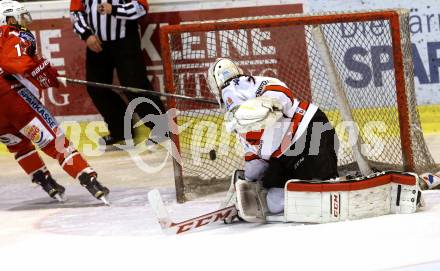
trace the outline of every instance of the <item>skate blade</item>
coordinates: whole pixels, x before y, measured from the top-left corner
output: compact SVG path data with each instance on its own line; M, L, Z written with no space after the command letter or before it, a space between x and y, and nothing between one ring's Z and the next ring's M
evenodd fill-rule
M110 206L110 203L106 196L102 196L101 198L100 196L100 200L107 206Z
M61 203L65 202L66 200L65 196L63 195L57 194L55 195L54 196L56 200L57 200Z

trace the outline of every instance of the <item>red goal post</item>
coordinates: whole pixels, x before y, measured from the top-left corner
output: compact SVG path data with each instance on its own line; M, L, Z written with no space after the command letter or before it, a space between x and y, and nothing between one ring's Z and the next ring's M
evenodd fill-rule
M229 57L240 63L244 70L254 75L262 74L277 77L288 84L298 98L315 103L325 111L334 126L343 122L335 104L332 90L309 29L315 25L322 26L342 84L347 92L347 99L354 116L354 121L360 125L381 121L386 128L384 132L359 132L363 142L370 142L372 146L383 144L382 154L365 155L371 166L382 169L394 169L419 172L433 170L436 166L426 146L420 126L415 94L410 36L407 10L386 10L378 11L320 14L298 14L274 17L246 18L219 21L163 26L160 33L165 86L166 92L196 97L213 98L207 89L206 79L207 67L218 57ZM177 199L181 202L206 193L225 188L233 169L242 166L243 158L235 141L220 131L222 126L222 111L211 104L204 104L167 98L168 108L178 108L180 114L174 118L178 126L186 126L185 131L170 136L175 145L174 162ZM339 153L338 165L342 168L354 164L350 149ZM342 139L348 136L341 132L337 135ZM226 146L232 147L227 151L221 151ZM341 34L345 28L352 32ZM363 80L370 77L370 81Z

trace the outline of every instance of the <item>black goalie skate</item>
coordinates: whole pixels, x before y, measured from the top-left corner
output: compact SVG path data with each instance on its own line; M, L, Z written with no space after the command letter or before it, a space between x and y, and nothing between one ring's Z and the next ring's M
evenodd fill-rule
M58 200L60 202L64 202L65 200L64 198L65 188L59 184L51 177L50 173L39 170L35 173L33 175L32 182L37 184L41 186L46 193L51 197Z
M109 189L99 183L97 179L97 174L95 173L82 173L78 178L80 182L80 184L86 188L94 197L102 201L107 205L109 205L109 201L107 200L107 196L110 192Z

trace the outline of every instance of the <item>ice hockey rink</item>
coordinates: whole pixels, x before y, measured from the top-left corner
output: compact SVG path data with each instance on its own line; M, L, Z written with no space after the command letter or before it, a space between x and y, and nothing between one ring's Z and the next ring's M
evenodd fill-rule
M181 204L176 202L173 164L169 156L159 172L147 173L139 168L128 153L123 151L109 151L98 157L86 156L98 173L100 182L111 190L109 207L94 198L76 180L72 180L59 166L57 162L43 155L54 178L65 187L67 200L62 203L50 198L40 187L32 183L11 155L4 152L4 146L0 143L0 271L114 271L210 270L233 271L298 271L307 270L344 271L382 270L425 271L440 270L440 190L423 191L425 206L413 214L390 215L360 220L325 224L279 223L261 224L237 222L230 224L216 223L179 235L168 235L163 232L147 199L148 191L159 189L172 219L179 222L216 210L226 193L218 193ZM427 126L432 133L424 136L436 163L440 163L440 88L439 71L440 55L436 53L440 43L440 0L409 1L337 0L147 0L151 5L141 38L148 79L164 91L165 76L159 42L159 26L179 23L183 25L203 19L210 22L246 16L286 15L293 12L299 13L395 8L411 8L411 19L420 20L420 31L407 40L418 59L414 64L417 68L417 91L419 104L426 112L420 116L424 131ZM69 14L70 0L44 2L27 0L35 23L31 28L38 41L37 46L59 71L62 76L83 79L86 72L84 68L85 44L73 32ZM252 61L257 64L272 60L293 63L291 72L311 84L299 67L308 61L292 61L288 54L289 39L275 28L274 35L282 42L274 48L262 26L243 40L239 35L236 41L245 40L242 48L231 48L233 52L249 51L252 56L260 54ZM95 116L85 92L72 87L45 92L45 103L56 116L87 122ZM372 22L358 32L366 39L346 37L341 38L340 48L375 50L380 61L368 63L369 87L383 82L394 85L395 80L388 80L381 75L389 61L377 48L384 45L376 33L381 32L382 26ZM185 56L187 50L195 58L182 62L182 66L213 61L212 51L221 51L222 37L214 36L210 43L195 36L189 48L179 41L177 55ZM143 161L151 166L159 166L167 155L164 150L155 148L141 154ZM189 95L204 93L197 83L194 89L187 86ZM300 55L306 55L310 49L291 46ZM290 66L272 65L268 68L275 67L288 73ZM196 68L194 79L200 84L200 72ZM362 64L370 61L370 56L360 59ZM358 91L370 97L371 92ZM204 51L207 58L199 58ZM270 53L272 47L277 53ZM411 26L417 28L417 22Z
M216 210L223 193L178 205L175 200L173 169L170 159L159 173L147 174L137 168L127 153L121 152L107 152L101 157L90 158L90 162L100 174L99 179L111 189L111 206L107 207L91 197L84 188L67 177L54 162L46 159L56 179L66 187L67 201L62 204L52 200L38 187L33 186L10 155L1 154L0 161L0 270L190 270L406 270L440 270L440 255L438 251L440 244L440 191L424 191L426 207L412 215L391 215L362 220L318 225L288 224L251 224L239 222L229 225L213 224L192 232L179 235L167 235L162 232L147 201L147 192L154 188L159 188L173 219L179 221ZM427 136L427 142L437 162L440 158L440 136ZM152 164L159 163L166 153L160 151L143 153L143 159Z

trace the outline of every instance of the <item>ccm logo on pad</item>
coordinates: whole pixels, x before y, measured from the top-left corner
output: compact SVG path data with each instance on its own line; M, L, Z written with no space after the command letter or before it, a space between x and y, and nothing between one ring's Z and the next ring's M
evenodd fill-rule
M340 195L339 193L335 194L336 193L331 193L330 196L330 210L332 217L337 218L339 218L340 212Z

